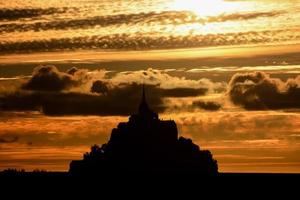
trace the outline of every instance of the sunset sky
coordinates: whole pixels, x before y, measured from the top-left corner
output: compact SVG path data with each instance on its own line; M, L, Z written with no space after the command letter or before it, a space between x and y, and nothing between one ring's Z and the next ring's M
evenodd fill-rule
M13 168L30 170L41 169L52 171L68 171L70 160L81 159L83 154L94 144L103 144L109 139L111 131L120 122L127 121L129 115L136 112L141 96L141 85L146 84L147 96L150 106L159 113L161 119L175 119L181 136L189 137L203 149L209 149L217 160L221 172L300 172L300 0L71 0L12 0L8 1L0 0L0 169Z

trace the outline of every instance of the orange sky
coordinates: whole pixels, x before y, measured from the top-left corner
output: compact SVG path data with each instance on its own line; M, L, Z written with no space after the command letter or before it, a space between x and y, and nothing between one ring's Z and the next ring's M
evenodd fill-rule
M23 63L27 63L52 62L52 63L64 61L78 61L85 62L97 60L102 62L113 61L123 61L130 60L128 61L149 60L147 61L156 60L176 60L180 59L211 58L241 58L248 57L278 55L290 53L300 53L300 44L288 44L286 45L275 45L257 46L253 45L245 46L241 47L241 46L202 48L167 50L139 51L114 52L106 51L108 52L100 51L86 51L58 53L43 53L27 54L5 55L0 56L0 64L13 64L17 61ZM152 62L149 62L150 67Z
M178 116L173 115L169 116L167 115L160 116L164 119L172 118L176 121L181 135L191 138L203 149L210 149L218 161L220 172L300 172L300 161L298 156L300 151L300 143L293 140L296 137L295 132L299 132L300 115L297 113L289 114L274 112L267 114L263 112L257 112L249 113L245 112L219 113L202 112L200 113L189 113ZM75 159L81 159L84 152L88 151L91 144L97 143L98 144L104 143L108 140L111 129L117 125L119 121L127 121L127 117L82 117L78 116L62 117L47 117L39 114L29 113L21 113L8 117L2 117L0 124L1 129L4 130L0 136L14 135L19 138L16 144L1 144L0 159L7 161L1 165L1 170L9 167L24 168L28 170L38 169L57 170L61 171L68 170L70 160ZM267 123L258 125L259 121ZM271 125L281 122L272 128ZM232 123L234 119L236 122Z
M134 104L137 96L133 89L142 84L150 84L154 88L149 95L153 108L164 107L160 111L163 119L174 119L177 124L180 134L190 138L202 148L211 150L218 162L221 172L259 172L300 173L300 41L300 0L278 1L261 0L237 1L215 0L200 1L194 0L133 0L111 1L77 0L71 3L67 0L11 0L0 3L0 12L9 14L0 16L0 170L8 168L23 168L27 170L41 169L59 171L67 170L71 160L78 159L94 144L106 143L112 130L120 122L129 118L123 114L135 106L127 107L128 102ZM100 92L91 90L97 81L100 86Z

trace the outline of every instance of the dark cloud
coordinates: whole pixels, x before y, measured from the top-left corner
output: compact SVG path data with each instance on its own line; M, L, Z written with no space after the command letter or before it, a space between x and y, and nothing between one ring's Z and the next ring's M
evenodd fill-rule
M73 78L72 75L66 74L68 73L61 72L54 66L42 66L35 68L32 77L27 83L23 85L23 88L27 90L48 91L59 91L67 89L76 84L76 82Z
M198 101L194 101L193 103L193 107L197 107L202 109L212 111L216 111L221 109L222 105L216 102L212 102Z
M0 137L0 144L7 143L14 143L18 141L20 139L16 136L4 136Z
M81 134L76 133L70 134L64 134L52 132L48 133L47 131L37 132L39 131L18 132L17 130L13 137L8 135L9 134L4 134L1 139L1 136L0 139L0 144L3 143L15 143L17 142L21 144L25 144L29 146L48 146L46 147L53 146L57 147L70 146L75 146L81 144L86 145L96 141L101 141L105 139L106 139L105 134L103 133L88 133L84 136ZM106 130L109 131L111 130Z
M94 82L91 88L91 92L93 93L106 94L107 94L109 89L108 88L107 83L106 83L102 81L98 80Z
M137 107L141 99L141 91L142 85L137 83L125 84L110 88L102 82L96 81L97 85L101 88L96 88L94 83L94 89L101 93L101 95L77 94L60 94L50 102L48 101L43 107L43 113L50 115L98 115L122 115L127 116L137 111ZM203 89L180 88L176 89L163 89L156 85L146 85L147 99L152 108L157 112L163 112L166 108L163 98L168 97L184 97L194 95L201 95L204 93Z
M194 97L207 94L205 93L212 91L220 86L207 79L193 80L186 79L183 77L173 77L160 70L149 69L145 71L138 71L127 73L119 73L108 79L105 76L106 72L101 70L90 72L82 69L72 68L66 72L61 72L54 66L41 66L34 69L32 77L25 82L21 88L15 88L11 93L0 93L0 109L4 111L40 111L47 115L81 115L126 116L135 112L141 99L142 83L146 81L147 99L152 108L157 112L163 112L167 106L166 98ZM206 108L212 105L201 105ZM7 88L7 85L2 86Z
M49 15L61 13L65 13L69 8L64 7L60 8L57 8L52 7L45 9L39 8L35 8L17 9L0 9L0 20L4 20L8 21L11 20L15 20L24 18L28 18L39 17L43 15Z
M161 91L161 95L164 97L193 97L206 94L208 90L207 88L174 88L172 89L160 89Z
M20 92L21 91L2 96L0 96L0 110L5 111L40 111L44 102L47 97L46 93L39 93L41 92L33 93L28 93Z
M66 98L62 101L56 101L51 104L47 104L44 108L44 113L49 114L84 114L88 115L92 114L99 115L128 115L136 111L141 97L141 85L133 83L135 84L125 84L108 90L106 95L88 95L68 94L72 96ZM153 95L149 95L147 99L152 106L152 108L158 112L162 112L165 108L162 98L159 96Z
M240 105L247 109L251 110L268 109L281 109L296 108L300 108L300 75L294 79L289 79L285 82L279 79L272 78L267 74L263 72L255 72L249 73L237 74L233 76L229 84L228 92L229 96L233 103Z
M130 84L115 88L109 91L108 95L97 95L78 93L45 92L25 93L14 94L3 97L0 100L3 110L32 110L43 111L44 114L49 115L102 115L106 116L113 115L128 115L135 112L140 101L141 95L141 85L135 84ZM163 102L161 96L149 95L148 100L152 108L158 112L162 112L164 108Z
M160 87L160 84L154 85L155 84L147 85L146 83L147 93L151 96L155 96L160 98L167 97L192 97L204 95L208 92L208 88L196 88L184 87L168 88L164 88ZM136 92L141 90L143 84L134 82L132 83L121 83L121 84L117 86L113 86L108 82L106 82L98 80L93 83L91 90L92 93L106 94L110 95L115 93L119 93L120 91L125 89L129 87L133 87L136 91Z
M0 103L2 110L10 111L11 110L18 111L22 110L23 111L29 110L40 111L47 115L102 115L106 116L113 115L122 115L126 116L135 112L140 101L141 97L141 84L134 83L132 84L124 84L107 90L107 93L103 94L101 89L101 95L97 95L78 93L46 92L20 93L14 93L0 98ZM176 96L177 97L184 97L192 95L199 95L203 94L203 89L194 89L186 88L188 92L184 92L184 88L176 89L169 90L160 88L154 85L147 85L147 99L152 108L157 112L162 112L167 108L164 104L163 98Z

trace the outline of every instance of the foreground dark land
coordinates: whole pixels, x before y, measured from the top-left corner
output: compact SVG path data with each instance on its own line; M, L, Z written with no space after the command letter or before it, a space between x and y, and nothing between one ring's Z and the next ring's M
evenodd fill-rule
M95 178L97 177L102 179L113 178L123 178L127 177L136 178L156 178L160 179L169 178L184 178L184 177L188 178L195 177L193 178L216 179L236 179L234 178L241 179L239 178L246 179L257 179L261 180L282 179L291 179L300 180L300 173L219 173L215 175L207 175L207 174L183 172L179 173L134 173L128 173L124 174L116 173L110 173L106 172L101 175L95 175L91 174L87 175L73 175L67 172L9 172L0 172L0 179L7 178L19 178L24 180L33 178L39 178L47 180L48 178L59 179L67 179L65 180L76 178L91 178L91 177Z
M7 174L0 172L0 184L3 191L9 190L18 191L42 191L47 193L68 193L72 194L78 192L87 193L93 195L110 195L136 194L153 194L160 193L176 196L180 194L189 195L201 195L207 194L215 196L233 195L246 194L256 198L257 195L266 194L269 198L271 194L275 196L279 194L285 197L288 195L295 196L298 192L298 183L300 179L300 174L283 174L261 173L221 173L213 175L209 175L192 173L131 173L123 174L105 172L100 175L72 175L67 172L28 172L11 174Z

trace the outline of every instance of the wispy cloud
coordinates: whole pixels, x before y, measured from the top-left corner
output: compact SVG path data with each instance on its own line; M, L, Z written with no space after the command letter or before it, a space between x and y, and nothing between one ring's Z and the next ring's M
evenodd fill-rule
M237 45L262 44L270 44L274 43L292 41L296 42L300 40L300 35L297 29L283 29L281 30L253 31L233 33L198 35L175 36L171 37L167 36L161 36L154 32L151 36L146 34L115 34L103 36L88 36L69 38L57 38L38 40L14 41L4 41L0 42L0 52L6 54L20 52L41 52L65 50L88 49L101 49L124 50L140 50L163 49L170 49L200 47L207 47L230 46Z
M126 25L147 24L149 25L155 23L158 25L176 25L198 23L202 24L241 20L245 20L254 19L260 17L272 17L284 14L282 11L264 12L243 13L225 14L202 18L191 12L187 11L165 11L160 13L154 12L146 13L130 14L99 16L88 18L53 21L45 22L39 22L23 24L16 23L4 24L0 25L0 33L18 32L35 31L55 30L80 29L96 27L97 26L104 27L116 25ZM0 18L9 19L13 18L30 17L38 16L44 14L50 14L56 12L64 12L64 9L57 9L53 8L48 10L37 10L32 9L26 10L0 10Z

